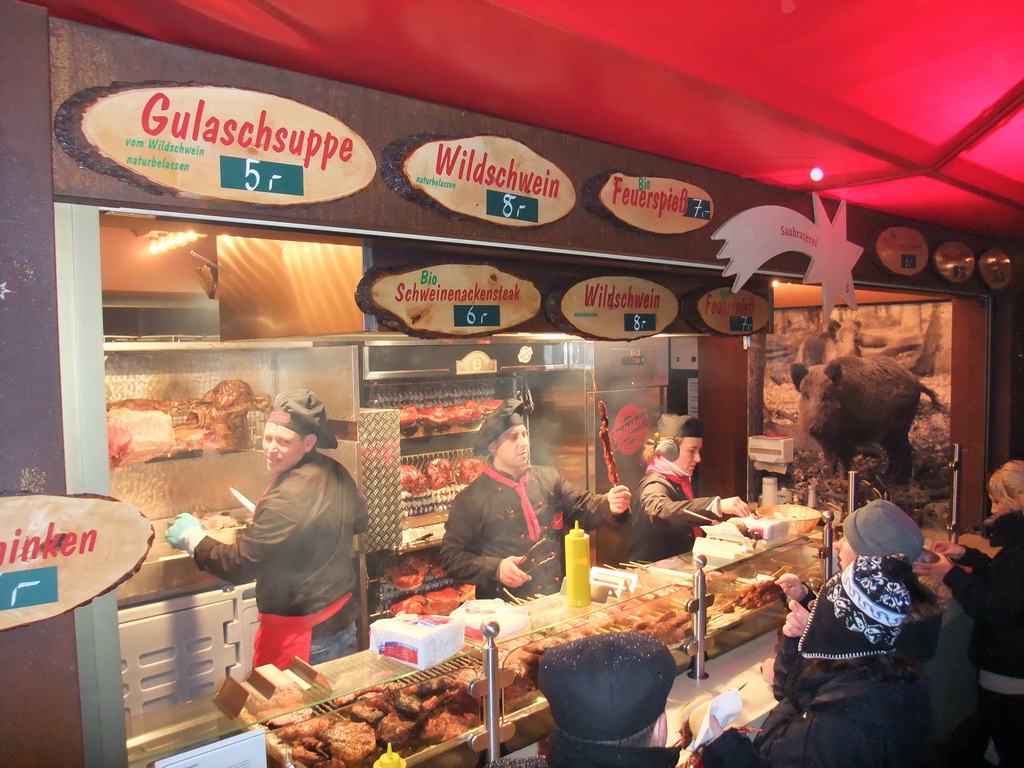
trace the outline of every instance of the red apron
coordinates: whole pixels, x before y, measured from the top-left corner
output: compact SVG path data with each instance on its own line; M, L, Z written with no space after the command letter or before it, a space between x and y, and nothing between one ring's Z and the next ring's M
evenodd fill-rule
M329 618L342 608L351 597L351 593L347 593L336 602L313 614L302 616L283 616L272 614L258 613L260 624L255 637L253 667L271 664L282 670L287 670L293 658L298 657L304 661L309 662L313 627Z

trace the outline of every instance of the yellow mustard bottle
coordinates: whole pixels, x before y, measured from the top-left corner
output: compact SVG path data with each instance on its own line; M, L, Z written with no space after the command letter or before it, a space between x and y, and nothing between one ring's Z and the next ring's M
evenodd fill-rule
M566 586L567 604L572 607L584 607L591 604L590 570L591 566L589 535L580 528L577 520L572 530L565 536Z
M390 741L387 746L387 751L380 756L373 764L373 768L406 768L406 760L392 750Z

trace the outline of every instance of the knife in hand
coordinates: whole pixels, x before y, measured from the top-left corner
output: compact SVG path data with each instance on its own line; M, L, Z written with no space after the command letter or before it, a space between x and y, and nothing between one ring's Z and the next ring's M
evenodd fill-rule
M255 511L256 505L245 496L233 487L229 487L229 490L241 504L245 508L253 515Z

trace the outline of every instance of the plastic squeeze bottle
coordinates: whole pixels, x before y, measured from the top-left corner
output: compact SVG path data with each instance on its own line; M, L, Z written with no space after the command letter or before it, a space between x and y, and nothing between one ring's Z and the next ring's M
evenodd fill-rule
M568 605L574 607L583 607L591 604L590 570L591 566L589 535L580 528L578 521L565 537L566 587L566 592Z
M380 756L373 764L373 768L406 768L406 760L392 750L390 741L387 746L387 751Z

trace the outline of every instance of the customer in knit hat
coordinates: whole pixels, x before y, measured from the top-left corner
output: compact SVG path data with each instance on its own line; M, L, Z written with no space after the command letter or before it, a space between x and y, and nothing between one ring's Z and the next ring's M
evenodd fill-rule
M800 638L786 637L787 642L796 643L801 657L807 659L807 668L776 707L770 712L753 741L734 729L711 728L721 734L704 747L702 757L705 768L737 768L756 765L760 768L796 768L800 766L872 766L878 768L921 768L937 764L929 690L916 663L892 651L911 607L922 589L904 555L858 557L826 584L813 606L810 617Z
M841 569L847 567L859 556L884 556L902 553L911 563L919 559L924 551L924 536L917 524L897 505L888 500L872 500L854 511L842 524L844 535L836 544L836 556ZM896 649L924 665L933 657L937 648L941 626L941 609L934 594L925 588L923 601L915 601ZM801 607L791 606L789 619L797 633L801 631L811 603L815 596L814 592L793 573L785 573L775 581L784 591L787 601L796 601ZM798 660L782 658L777 654L771 678L778 699L783 693L780 689L787 675L792 674L800 665Z
M827 583L822 595L814 604L798 644L798 650L803 658L846 659L885 654L893 650L902 625L910 610L910 591L904 583L891 576L883 566L892 567L888 559L907 561L900 555L890 555L885 558L876 556L858 557Z
M919 558L924 548L924 535L914 520L895 504L890 501L878 499L870 502L854 511L842 524L844 539L852 551L853 556L882 556L898 553L904 554L912 563ZM850 553L840 554L851 560Z
M582 766L645 768L674 768L679 761L680 747L665 748L667 733L665 706L677 672L670 650L660 639L641 633L625 632L591 636L551 648L544 653L539 664L538 686L547 699L554 724L546 757L504 758L492 763L490 768L575 768Z

